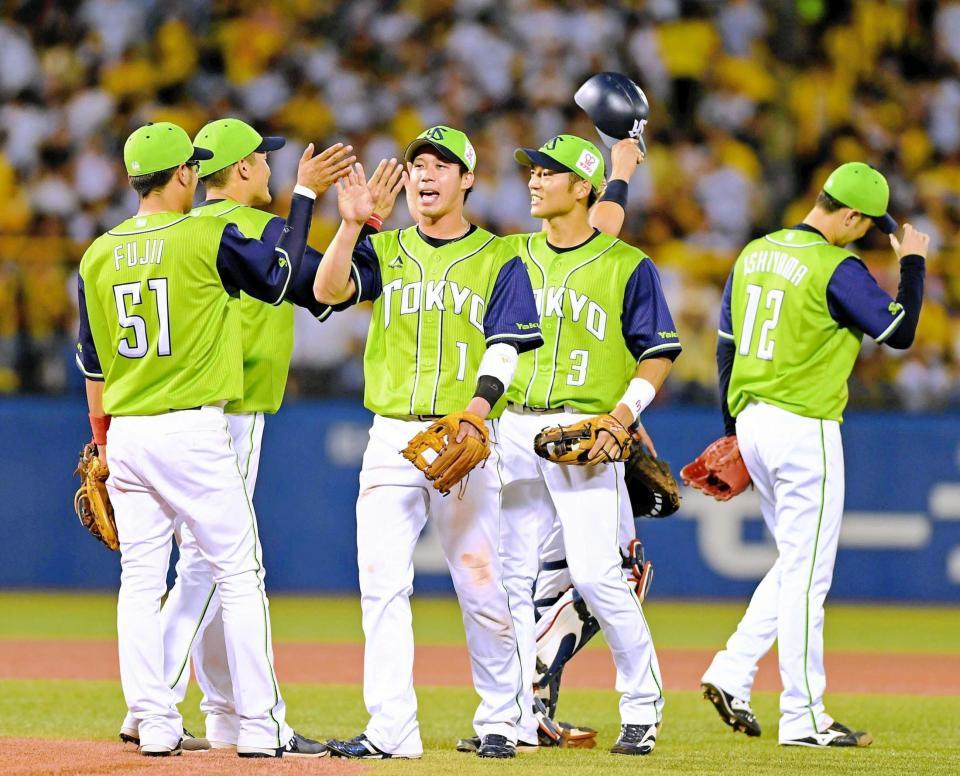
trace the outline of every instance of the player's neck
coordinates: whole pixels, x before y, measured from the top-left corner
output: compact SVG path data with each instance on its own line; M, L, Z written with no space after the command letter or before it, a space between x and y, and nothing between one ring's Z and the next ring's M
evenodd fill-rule
M456 209L436 218L432 218L421 214L418 221L418 227L423 234L434 239L447 240L463 236L470 229L470 224L463 216L462 210Z
M551 218L544 221L547 240L551 245L560 248L570 248L580 245L588 240L594 234L594 229L589 223L586 213L578 207L568 213Z
M160 213L188 213L192 203L188 203L184 209L183 204L183 196L181 192L164 189L150 194L141 200L136 216L147 216Z
M807 215L803 220L803 223L816 229L820 232L829 243L837 245L836 229L831 216L815 206Z
M243 204L250 204L243 198L243 193L235 190L229 186L219 188L215 187L208 187L205 192L205 201L222 200L229 200Z

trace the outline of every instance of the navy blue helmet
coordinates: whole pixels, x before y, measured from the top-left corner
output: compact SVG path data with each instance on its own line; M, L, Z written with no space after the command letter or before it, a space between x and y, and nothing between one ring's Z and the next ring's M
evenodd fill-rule
M646 96L636 83L623 74L612 72L601 72L588 79L577 91L574 96L575 103L587 113L605 144L611 148L617 141L630 137L637 139L641 150L646 152L643 134L649 111L649 106Z

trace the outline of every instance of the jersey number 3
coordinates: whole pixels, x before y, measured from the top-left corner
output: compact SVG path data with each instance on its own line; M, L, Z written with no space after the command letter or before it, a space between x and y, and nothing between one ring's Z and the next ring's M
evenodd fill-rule
M764 309L770 313L769 318L762 323L759 334L756 355L760 359L769 361L773 359L773 355L775 343L771 335L778 323L784 295L784 289L771 289L765 294ZM747 303L743 321L743 326L738 353L744 356L750 355L753 343L755 331L763 288L758 285L746 284Z
M142 304L142 291L141 282L136 282L119 284L113 287L120 327L125 330L124 335L119 341L118 354L128 358L143 358L147 353L149 348L146 322L142 316L128 312L128 298L131 308ZM167 278L153 278L146 281L147 288L154 293L158 320L157 356L170 356L171 352L167 282Z

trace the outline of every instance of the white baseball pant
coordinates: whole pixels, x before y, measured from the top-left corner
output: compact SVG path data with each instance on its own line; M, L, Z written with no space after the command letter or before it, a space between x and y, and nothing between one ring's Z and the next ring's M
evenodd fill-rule
M396 755L418 756L423 750L417 718L417 703L413 685L414 644L410 600L413 589L413 554L418 537L430 517L439 536L462 611L475 689L482 699L473 720L477 735L500 734L515 742L519 715L520 671L515 638L497 555L499 485L496 473L499 451L496 441L498 420L490 421L492 450L486 465L471 472L461 499L457 489L444 498L412 464L398 454L415 434L428 426L428 422L375 416L370 432L370 440L364 455L357 506L358 563L365 647L364 666L364 699L371 718L364 733L377 748Z
M143 744L174 746L182 735L182 722L176 706L180 699L167 678L163 626L160 610L174 531L179 522L194 536L197 553L212 570L222 608L224 648L240 723L236 741L244 749L279 749L285 724L285 707L274 675L268 601L263 584L263 565L254 512L224 414L217 406L150 416L114 418L108 437L109 489L117 516L122 568L118 612L118 631L121 677L127 704ZM211 593L207 585L203 600Z
M761 500L763 519L775 538L779 558L757 586L744 616L723 650L716 654L703 679L742 699L749 700L759 660L777 641L782 690L780 705L779 741L795 740L825 730L834 720L826 714L823 699L826 683L823 659L824 602L831 584L843 511L844 489L844 459L838 422L804 417L764 403L752 403L737 417L737 434L740 451Z
M663 704L661 676L651 636L638 599L624 572L621 553L635 536L632 512L624 484L622 464L603 464L591 467L559 465L540 459L533 450L533 438L546 425L571 424L584 417L572 412L538 413L510 406L500 420L502 454L499 468L501 480L501 556L511 612L516 627L523 670L523 716L519 733L521 740L536 740L537 722L531 713L536 654L533 591L541 558L541 550L558 520L561 527L570 580L598 621L611 648L617 671L616 688L622 695L619 707L623 724L652 724L660 722Z

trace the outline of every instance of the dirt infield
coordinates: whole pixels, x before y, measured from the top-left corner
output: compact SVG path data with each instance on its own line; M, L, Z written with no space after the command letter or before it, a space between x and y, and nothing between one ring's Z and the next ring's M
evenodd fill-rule
M960 655L834 652L828 651L825 659L830 692L932 695L960 695ZM119 675L116 641L0 640L0 679L117 679ZM362 683L362 644L277 643L275 647L277 672L282 682L357 684ZM415 680L422 686L469 686L471 681L466 649L458 646L417 646ZM698 690L700 677L712 657L711 651L666 649L658 651L666 690ZM615 674L611 656L606 649L588 649L579 654L564 672L564 686L600 689L614 688ZM780 687L775 655L771 654L762 661L755 685L756 690L778 691ZM84 661L75 660L78 654L84 654Z
M122 774L148 772L153 776L200 774L207 776L231 776L238 773L249 774L265 773L286 775L312 773L321 776L347 774L351 776L368 770L369 766L341 759L306 759L284 758L280 761L270 760L241 760L232 752L215 751L185 754L174 758L143 758L131 747L124 749L114 742L74 741L59 741L28 739L0 738L0 768L5 776L25 776L81 774Z

